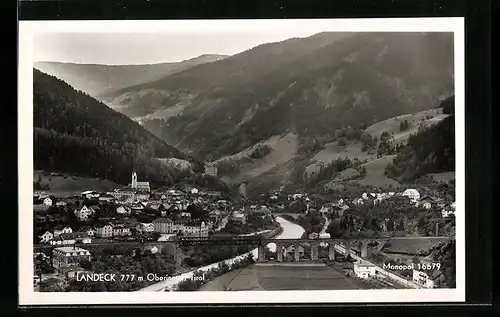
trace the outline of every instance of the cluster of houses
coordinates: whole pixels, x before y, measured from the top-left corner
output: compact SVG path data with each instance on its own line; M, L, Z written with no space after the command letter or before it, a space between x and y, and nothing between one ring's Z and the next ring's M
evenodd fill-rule
M372 202L374 204L378 204L387 199L391 199L426 209L430 209L436 207L441 209L442 218L446 218L455 213L455 202L447 202L428 195L422 196L417 189L407 189L402 192L372 193L363 193L360 197L353 199L347 199L341 198L336 202L330 202L322 204L318 211L322 214L326 214L336 211L341 217L344 212L350 208L349 205L362 205L368 202ZM298 193L289 195L285 198L289 201L303 201L306 205L306 214L310 211L313 204L312 199L305 194ZM279 193L275 192L270 195L270 201L276 201L280 199ZM283 210L284 206L282 203L277 206Z
M70 207L76 218L81 222L90 222L95 225L84 227L74 233L69 227L63 228L56 228L52 231L48 231L39 237L41 243L49 243L55 245L65 245L77 243L90 243L93 238L105 238L130 236L135 232L140 233L157 232L163 234L180 234L188 236L207 236L209 231L227 217L231 204L227 201L221 199L222 193L215 191L204 191L188 185L181 189L171 189L151 191L148 182L138 182L136 173L132 173L132 180L130 186L103 193L88 191L82 192L80 197L71 197L60 199L41 193L35 193L34 198L39 204L34 204L35 218L38 222L47 222L46 218L52 215L37 217L36 210L44 210L52 206L61 206ZM104 222L94 217L96 213L105 203L108 212L112 207L120 217L117 221L112 217L103 218ZM189 211L190 205L195 205L199 208L209 211L207 219L196 219ZM151 223L139 223L134 220L134 215L143 214L154 214L159 217ZM246 217L236 213L232 217L244 222ZM67 230L60 233L59 230ZM96 220L100 224L95 224Z
M441 286L444 280L444 276L442 272L438 270L426 270L428 271L413 269L412 272L412 282L424 288L437 288ZM381 269L373 264L369 262L363 261L356 261L353 266L354 273L358 278L365 279L385 279L386 274L381 274ZM399 280L404 284L405 282L401 277Z

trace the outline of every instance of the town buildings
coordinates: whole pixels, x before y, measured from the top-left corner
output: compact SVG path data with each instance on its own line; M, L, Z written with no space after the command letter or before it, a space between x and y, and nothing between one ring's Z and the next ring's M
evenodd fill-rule
M354 272L357 277L365 279L376 276L376 268L373 264L367 263L354 263Z
M59 247L54 249L52 255L52 262L53 266L57 269L70 266L76 266L82 261L90 261L91 255L88 250L77 247L71 246L65 247Z
M433 270L435 271L429 270L431 271L422 271L413 269L413 282L414 282L427 288L437 288L440 286L444 279L444 277L441 271Z
M149 193L150 189L151 191L149 182L141 182L137 180L137 176L136 172L133 172L132 174L132 178L130 186L133 189L144 191L148 191Z

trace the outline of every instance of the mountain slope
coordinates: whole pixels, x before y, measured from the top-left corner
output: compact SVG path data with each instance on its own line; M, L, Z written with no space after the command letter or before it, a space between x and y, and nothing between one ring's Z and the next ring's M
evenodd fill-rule
M104 178L122 184L128 184L131 172L135 168L140 179L148 180L158 185L174 182L180 176L177 171L160 162L157 158L171 158L188 159L183 153L158 138L138 124L127 117L115 111L84 93L75 90L63 81L34 69L34 155L35 169L62 172L94 177Z
M149 129L169 142L186 151L191 151L210 160L236 153L271 137L288 133L298 134L299 140L312 136L334 135L337 129L348 126L359 127L402 114L416 112L434 107L437 99L453 92L453 35L446 33L321 33L312 37L262 45L247 51L213 63L200 65L144 85L129 87L115 93L135 96L134 107L122 112L139 120ZM147 96L140 97L147 89L162 93L164 97L158 98L153 106Z
M35 63L35 68L43 72L57 77L67 82L78 90L81 90L99 99L107 94L111 93L115 90L134 85L156 80L164 76L185 70L191 67L204 63L212 62L227 57L224 55L211 55L207 54L188 60L180 62L139 65L112 65L82 64L51 62L39 62Z
M450 107L454 108L454 96L445 100L441 103L444 112L448 112L449 116L444 119L435 125L419 127L418 132L411 135L408 139L407 144L394 159L392 163L387 167L386 172L388 176L395 178L404 182L413 181L421 176L430 173L455 172L455 118Z

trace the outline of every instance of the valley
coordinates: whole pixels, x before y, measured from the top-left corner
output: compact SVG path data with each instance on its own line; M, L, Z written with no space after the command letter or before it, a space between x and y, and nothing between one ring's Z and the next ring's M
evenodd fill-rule
M455 207L455 122L453 33L374 32L354 33L321 32L308 37L261 44L232 55L206 53L185 61L142 65L110 65L40 62L34 64L34 228L40 248L50 247L51 256L57 258L53 248L76 244L98 255L97 260L78 262L86 270L108 269L121 272L129 268L142 275L173 276L182 280L143 280L128 284L84 284L70 279L65 288L79 291L104 289L110 291L356 289L455 287L454 266ZM418 261L443 261L439 282L429 275L423 283L410 270L382 269L383 264L404 265ZM267 241L256 246L253 238ZM191 237L193 245L180 243Z

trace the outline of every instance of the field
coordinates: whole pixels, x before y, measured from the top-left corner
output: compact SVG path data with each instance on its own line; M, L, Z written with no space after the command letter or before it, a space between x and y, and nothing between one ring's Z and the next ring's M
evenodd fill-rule
M237 183L254 178L265 173L278 166L287 162L294 157L297 150L298 144L297 136L291 132L283 136L274 136L265 141L261 142L238 153L230 156L225 157L212 163L213 165L221 160L231 159L238 160L247 158L254 149L260 145L269 145L272 149L272 151L261 159L253 159L252 162L243 162L239 164L240 172L236 177L226 177L222 178L227 182L232 183Z
M396 180L389 178L384 174L386 166L391 163L395 155L387 155L389 156L384 156L378 159L373 160L364 164L363 166L366 167L366 175L363 179L351 181L356 182L362 185L366 185L378 187L386 186L390 185L396 187L400 184Z
M378 122L368 127L365 132L380 139L381 133L386 132L390 135L394 134L395 143L405 143L410 135L418 131L418 127L421 122L424 122L428 124L433 124L438 122L447 117L447 114L443 114L441 107L436 109L433 109L410 114L403 115ZM400 123L406 120L410 123L409 129L402 132L400 130ZM433 118L425 119L428 117L432 117Z
M449 238L441 237L416 237L413 239L400 239L390 240L386 245L383 250L383 252L388 253L395 253L416 254L420 251L427 250L436 245L445 242L449 241Z
M50 173L38 170L34 171L35 180L39 177L41 178L41 184L50 186L48 190L41 190L48 194L61 197L75 195L79 195L83 191L89 190L101 192L108 191L125 186L123 185L119 185L108 180L104 180L95 178L89 178L76 176L72 176L61 173Z
M262 266L257 264L242 270L226 285L228 290L311 290L360 289L357 285L343 273L325 265L317 266L303 265L299 264L287 266ZM224 281L231 279L223 275L217 279L203 286L202 290L218 291L223 290ZM234 272L231 276L235 276ZM233 272L225 274L227 275Z
M360 142L355 143L350 141L351 142L344 146L338 146L337 142L327 143L324 149L318 152L311 160L312 164L306 167L306 172L308 176L313 172L318 172L320 168L321 162L325 165L339 158L348 158L352 159L357 158L362 161L365 160L370 160L375 159L376 155L361 151L362 145Z

